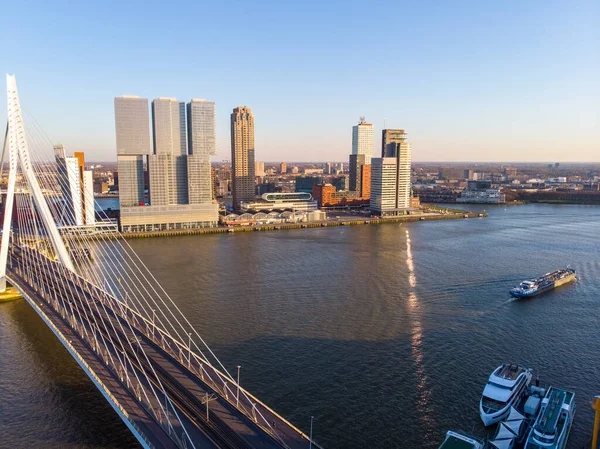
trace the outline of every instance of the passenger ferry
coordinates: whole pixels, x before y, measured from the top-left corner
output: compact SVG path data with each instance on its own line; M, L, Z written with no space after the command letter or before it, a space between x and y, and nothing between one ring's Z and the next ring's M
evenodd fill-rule
M446 437L439 449L484 449L484 445L481 441L466 435L457 432L449 431L446 433Z
M514 297L519 298L523 298L535 296L539 294L570 282L576 279L576 274L574 269L568 267L565 269L560 269L546 274L540 278L527 281L523 281L520 285L510 290L510 294Z
M540 412L525 442L524 449L565 449L570 431L573 421L576 408L574 398L575 394L572 392L552 387L551 386L542 401Z
M484 389L480 402L480 415L485 427L496 423L507 417L510 412L512 406L516 404L527 391L532 379L532 370L520 366L516 364L504 363L495 370L490 376L487 384Z

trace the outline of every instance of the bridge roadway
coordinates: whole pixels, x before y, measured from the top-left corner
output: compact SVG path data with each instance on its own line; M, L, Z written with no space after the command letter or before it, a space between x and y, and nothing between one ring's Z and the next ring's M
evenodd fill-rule
M82 280L76 283L61 265L46 258L45 270L51 271L52 276L37 276L35 288L28 284L20 254L13 253L8 273L9 279L46 317L47 324L58 329L73 348L74 358L81 357L102 383L95 382L100 390L104 385L113 397L107 399L122 408L120 415L140 440L137 430L150 446L167 448L181 446L182 422L196 448L282 449L306 449L309 444L307 437L269 409L261 408L261 412L269 422L274 424L275 435L270 429L260 426L230 403L220 392L213 388L137 328L133 333L122 317L109 307L102 307L99 299L90 294L98 289L91 284L82 286ZM134 391L113 371L107 368L101 357L57 311L47 303L43 296L61 298L67 302L88 332L104 339L114 358L125 349L146 390L151 390L141 372L145 372L162 402L159 384L163 386L177 411L180 421L170 416L174 432L180 439L178 443L173 440L150 412L136 399ZM202 401L209 394L217 398L209 403L210 419L206 420L206 407ZM109 342L119 340L132 342L132 346L115 347ZM146 360L137 346L136 338L151 363ZM97 329L92 318L104 324L103 329ZM154 407L158 407L158 399L151 398ZM81 301L72 297L71 292L76 292Z

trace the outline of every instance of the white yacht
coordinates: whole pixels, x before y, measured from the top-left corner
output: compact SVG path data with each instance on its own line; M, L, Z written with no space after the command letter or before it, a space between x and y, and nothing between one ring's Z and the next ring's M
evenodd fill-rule
M542 401L541 409L526 441L524 449L537 449L541 448L550 449L563 449L566 447L575 412L575 408L574 393L566 390L550 387L546 395Z
M532 370L520 366L515 364L504 363L495 370L490 376L487 384L484 389L480 403L480 416L485 426L491 425L500 421L510 413L511 406L516 405L519 400L530 384L532 379Z

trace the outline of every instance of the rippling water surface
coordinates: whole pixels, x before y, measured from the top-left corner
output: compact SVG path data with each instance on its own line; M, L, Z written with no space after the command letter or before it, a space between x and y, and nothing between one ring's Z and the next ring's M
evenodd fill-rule
M486 433L478 418L478 400L489 373L503 361L515 361L539 370L541 381L574 390L579 406L569 448L578 449L590 439L593 416L590 401L600 390L600 207L529 205L508 207L489 207L490 218L306 230L132 240L132 245L228 368L242 365L241 384L306 431L314 414L314 438L327 448L437 448L447 428L461 429L483 437ZM105 448L136 447L135 441L103 398L25 301L0 304L0 448ZM526 301L512 301L507 291L519 281L567 265L572 264L580 278L576 283Z

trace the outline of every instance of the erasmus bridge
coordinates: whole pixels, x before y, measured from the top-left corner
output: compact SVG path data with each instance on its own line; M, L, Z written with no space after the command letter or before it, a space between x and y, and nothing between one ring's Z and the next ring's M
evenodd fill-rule
M34 121L25 126L14 76L7 76L8 123L0 168L6 155L9 163L8 181L0 250L0 292L6 291L7 281L22 295L71 354L144 448L319 448L312 439L239 385L239 370L237 380L231 375L119 232L111 229L98 232L86 226L72 226L76 222L73 202L61 200L58 192L68 190L67 181L46 154L53 144Z

